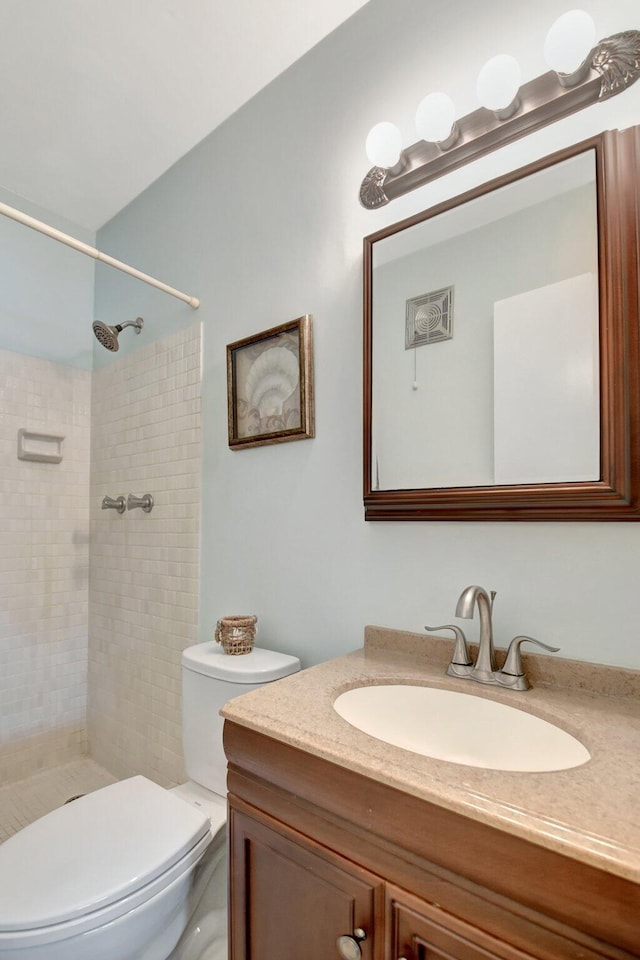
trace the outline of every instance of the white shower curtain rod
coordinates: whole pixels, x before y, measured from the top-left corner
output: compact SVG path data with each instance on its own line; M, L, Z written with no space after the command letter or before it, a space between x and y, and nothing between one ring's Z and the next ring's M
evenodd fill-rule
M0 213L12 219L103 263L119 270L183 301L195 309L199 308L200 302L198 298L187 295L130 266L67 234L56 229L41 221L29 216L6 204L0 202Z

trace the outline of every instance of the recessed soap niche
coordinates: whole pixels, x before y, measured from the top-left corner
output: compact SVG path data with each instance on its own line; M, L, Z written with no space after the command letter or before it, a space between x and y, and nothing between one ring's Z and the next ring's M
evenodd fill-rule
M64 436L29 431L24 428L19 428L17 436L17 456L19 460L53 463L59 463L63 460L62 447Z

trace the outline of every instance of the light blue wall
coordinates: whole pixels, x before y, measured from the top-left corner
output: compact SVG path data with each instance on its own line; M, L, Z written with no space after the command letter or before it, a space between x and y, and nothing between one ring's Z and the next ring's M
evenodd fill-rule
M94 337L92 333L95 261L25 226L3 216L0 220L0 347L15 352L87 368L91 368ZM85 229L4 190L0 189L1 202L91 245L95 244L95 235Z
M202 299L199 315L204 325L204 361L201 637L207 640L219 615L258 613L261 644L300 654L306 665L359 647L366 622L422 631L424 624L451 620L461 588L476 582L498 591L495 612L497 642L502 646L519 631L560 646L565 656L640 667L636 595L640 569L640 524L556 523L364 523L362 503L362 236L400 218L603 129L640 123L640 83L619 97L586 110L441 179L375 213L361 209L356 196L367 165L362 146L368 129L380 119L396 120L408 131L415 105L427 91L445 87L457 102L459 115L475 108L473 90L479 66L491 55L508 50L520 58L526 80L545 71L541 51L547 26L567 8L564 0L538 0L537 4L468 0L429 4L423 0L372 0L365 8L240 110L101 231L98 246ZM317 437L313 440L232 452L227 447L225 344L309 312L314 315ZM141 313L146 319L145 337L157 337L194 319L190 308L115 273L97 272L96 316L111 322ZM635 0L594 0L589 6L602 37L638 25Z

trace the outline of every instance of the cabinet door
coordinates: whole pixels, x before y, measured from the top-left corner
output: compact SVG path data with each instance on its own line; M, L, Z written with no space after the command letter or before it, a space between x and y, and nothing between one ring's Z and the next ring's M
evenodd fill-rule
M436 906L422 902L408 894L396 890L391 893L388 904L390 944L390 959L395 960L528 960L534 956L520 950L445 912Z
M374 934L377 912L382 919L384 907L384 885L380 879L319 845L279 825L251 817L232 808L230 813L231 905L231 960L341 960L336 940L343 935L353 937L344 947L357 960L359 950L363 960L381 960L383 943L377 948Z
M442 909L439 905L422 900L402 889L387 885L387 939L389 960L605 960L632 956L586 938L574 930L577 940L568 928L543 927L531 919L516 916L486 902L480 904L474 896L473 919L466 912L456 916ZM467 910L471 901L467 895Z

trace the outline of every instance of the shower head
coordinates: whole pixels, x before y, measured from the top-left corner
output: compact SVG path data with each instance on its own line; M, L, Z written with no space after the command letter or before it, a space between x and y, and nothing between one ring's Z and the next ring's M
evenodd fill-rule
M144 323L143 318L139 317L134 321L127 321L122 324L117 324L114 326L110 326L101 321L93 321L93 330L94 334L100 343L107 349L114 352L119 350L118 335L123 329L130 326L134 327L136 334L140 333Z

